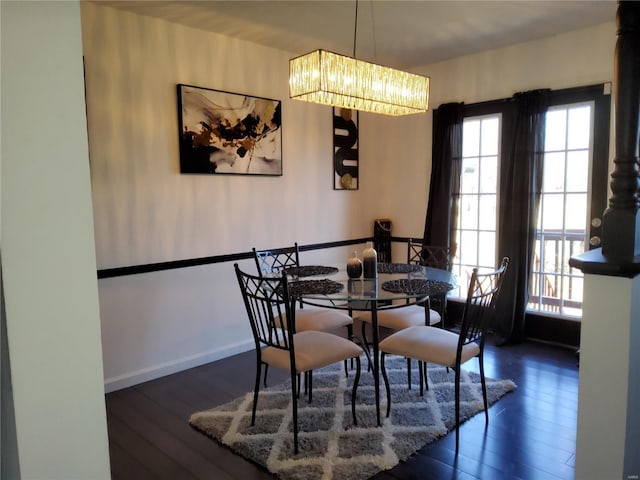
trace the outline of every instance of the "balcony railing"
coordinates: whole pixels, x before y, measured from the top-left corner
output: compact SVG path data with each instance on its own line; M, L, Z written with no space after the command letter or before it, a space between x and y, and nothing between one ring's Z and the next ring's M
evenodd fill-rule
M554 230L537 230L536 235L536 240L532 278L527 308L531 310L560 315L575 317L581 315L582 303L582 272L568 266L569 257L584 251L585 232L581 230L558 231ZM541 258L541 252L543 251L544 265ZM544 250L540 247L544 246Z

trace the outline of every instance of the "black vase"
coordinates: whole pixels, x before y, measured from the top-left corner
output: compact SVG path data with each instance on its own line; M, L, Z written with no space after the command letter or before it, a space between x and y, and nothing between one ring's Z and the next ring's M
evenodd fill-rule
M357 256L357 252L354 252L352 257L347 261L347 273L348 277L353 279L358 278L362 275L362 263Z

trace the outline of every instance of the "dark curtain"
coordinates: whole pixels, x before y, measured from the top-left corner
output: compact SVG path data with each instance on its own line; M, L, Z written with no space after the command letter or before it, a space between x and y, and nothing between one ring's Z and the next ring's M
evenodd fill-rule
M451 257L455 254L455 238L453 234L456 225L457 209L453 194L458 192L461 172L462 140L462 131L464 115L464 103L450 103L441 105L433 113L432 160L428 207L426 216L423 240L425 245L443 246L451 248Z
M510 120L505 125L511 124L511 130L502 130L509 135L512 143L501 160L498 225L498 245L499 259L508 255L510 261L496 308L494 331L505 343L515 343L524 340L524 323L535 242L535 235L542 182L545 118L549 94L547 89L516 94L513 99Z

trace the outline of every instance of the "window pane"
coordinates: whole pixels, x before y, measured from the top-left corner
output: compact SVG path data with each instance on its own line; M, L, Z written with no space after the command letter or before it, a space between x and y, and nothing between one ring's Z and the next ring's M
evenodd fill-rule
M472 265L477 265L477 233L473 231L470 232L466 231L461 231L461 241L459 250L460 254L460 260L461 264Z
M480 120L465 120L463 123L463 157L477 156L479 155L480 131Z
M529 308L555 315L579 317L581 315L583 278L582 272L569 266L568 262L571 257L584 251L587 219L589 176L593 119L593 104L581 103L557 107L548 111L546 115L543 191L536 234L534 269L531 279Z
M477 229L478 225L478 195L462 195L459 214L461 219L460 225L462 229L468 230L469 229Z
M496 193L497 189L497 156L482 157L482 166L480 174L480 193Z
M540 203L540 205L538 211L538 216L536 226L536 228L538 231L542 229L542 225L541 225L544 208L544 197L542 197Z
M564 244L564 262L563 269L564 273L571 274L580 274L580 271L569 266L569 259L573 256L584 252L584 244L583 237L577 241L574 236L570 235L566 237Z
M580 150L567 153L567 185L566 187L568 192L586 192L588 188L588 184L589 150Z
M544 258L542 263L544 272L558 273L560 270L562 249L561 248L561 239L560 235L553 235L549 234L546 238L544 242L545 251L543 253Z
M586 227L587 203L587 194L567 194L566 199L566 205L567 211L571 214L566 216L566 230L575 230L584 231Z
M484 266L495 268L497 195L501 122L501 114L464 119L463 134L463 150L462 169L460 176L460 191L455 193L459 213L455 238L459 240L456 254L453 259L453 271L458 273L458 283L462 286L457 293L463 298L467 295L466 288L473 268Z
M478 191L479 168L478 164L480 160L476 157L469 158L464 158L462 162L462 172L460 189L461 193L477 193Z
M541 271L541 263L540 265L541 257L541 242L538 238L535 242L534 251L534 257L533 270L537 272L537 271Z
M557 150L561 150L565 148L566 126L566 109L560 109L558 110L549 110L546 115L545 146L545 151Z
M498 155L499 132L499 119L496 117L484 119L482 122L481 133L481 156Z
M496 231L496 195L481 195L479 198L479 229L484 230L489 230ZM492 232L492 236L496 234Z
M478 266L483 267L496 267L495 242L495 232L479 232L479 253Z
M591 108L589 105L579 107L570 109L569 114L568 141L567 144L569 149L584 149L589 148L590 138Z
M563 224L563 204L564 196L561 194L543 194L542 199L544 203L542 223L542 230L562 230Z
M543 188L543 192L560 192L564 191L565 163L565 152L558 152L556 153L546 153L544 157Z

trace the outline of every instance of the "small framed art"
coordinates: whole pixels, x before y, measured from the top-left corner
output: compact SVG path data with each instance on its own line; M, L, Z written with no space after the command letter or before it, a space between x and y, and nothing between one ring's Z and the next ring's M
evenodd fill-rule
M333 181L335 190L357 190L359 187L359 162L358 141L359 137L358 126L358 111L354 111L349 109L334 107L333 110Z
M281 101L215 90L187 85L177 84L180 155L180 172L187 174L229 174L282 176L282 148Z

